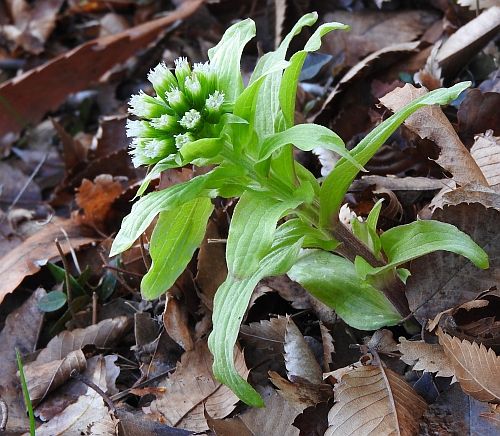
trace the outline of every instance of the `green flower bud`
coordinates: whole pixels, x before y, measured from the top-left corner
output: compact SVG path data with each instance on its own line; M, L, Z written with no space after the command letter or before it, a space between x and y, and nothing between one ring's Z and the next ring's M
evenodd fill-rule
M185 112L185 111L189 109L189 104L183 92L177 87L173 87L168 91L166 93L166 97L169 105L176 113L181 114Z
M176 151L174 143L174 139L171 137L167 139L151 138L137 138L132 142L130 154L133 156L132 160L135 167L153 164L175 152Z
M158 117L165 113L169 110L164 101L159 98L155 98L150 96L146 94L142 91L137 94L132 96L129 102L130 107L129 112L139 117L148 118L153 118Z
M149 71L148 78L156 92L159 97L164 97L166 92L172 87L177 85L176 79L174 75L163 62L154 68Z
M214 90L216 80L215 75L211 66L209 62L203 63L195 63L193 67L193 71L199 79L206 96Z
M184 85L184 91L187 96L192 104L197 108L201 108L204 102L206 95L203 90L200 81L196 75L192 74L191 76L186 77Z
M201 121L201 113L194 109L190 109L192 110L187 111L184 115L179 122L179 124L183 127L188 130L195 130L200 127Z
M151 125L148 121L142 120L132 120L128 119L126 126L126 133L127 137L132 137L153 138L157 137L159 132L154 128Z
M174 132L178 131L179 127L178 121L179 121L177 116L167 115L169 114L165 114L160 117L151 120L151 125L156 129L164 131Z
M195 140L192 134L188 132L189 133L179 134L174 136L175 140L175 147L179 150L186 144Z
M186 57L180 57L174 61L175 65L175 75L177 79L179 87L182 89L184 88L185 79L191 74L191 69Z

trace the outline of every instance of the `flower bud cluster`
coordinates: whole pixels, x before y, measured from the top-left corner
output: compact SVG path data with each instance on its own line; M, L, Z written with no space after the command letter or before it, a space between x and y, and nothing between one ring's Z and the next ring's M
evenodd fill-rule
M216 88L216 79L215 74L209 63L194 64L192 69L186 58L180 58L175 61L174 73L162 62L149 72L148 79L153 86L156 96L151 96L141 92L131 97L129 112L138 119L127 121L127 136L133 138L131 146L131 152L135 166L153 164L166 157L177 152L182 146L188 143L211 135L224 112L224 93Z

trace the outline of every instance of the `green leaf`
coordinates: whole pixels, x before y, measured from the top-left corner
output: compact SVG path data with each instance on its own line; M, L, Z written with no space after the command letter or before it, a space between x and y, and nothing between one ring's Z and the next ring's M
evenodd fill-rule
M260 138L275 133L276 121L278 117L280 104L279 97L279 92L282 80L282 73L279 71L267 76L259 92L256 109L255 129ZM295 25L287 36L283 40L278 49L273 52L267 53L259 60L250 79L250 84L258 77L260 77L262 72L277 62L284 60L290 43L294 36L301 32L302 28L306 26L311 26L317 21L318 13L310 13L303 16Z
M467 258L480 268L485 269L489 267L488 256L485 251L472 240L469 236L450 224L432 220L423 220L404 225L395 227L383 233L380 237L382 247L388 259L388 264L382 267L374 268L372 274L379 274L405 263L411 260L438 250L442 250L459 254Z
M333 251L339 244L339 242L331 238L331 236L327 233L318 229L311 227L299 218L293 218L282 224L276 231L275 239L279 238L282 232L286 233L287 237L297 239L304 238L302 246L305 248L320 248L327 251Z
M339 23L326 23L318 27L318 28L310 38L306 44L303 50L297 52L290 58L290 66L285 70L279 92L279 99L286 126L288 128L294 125L294 116L296 99L297 87L300 75L303 65L308 53L318 50L321 45L321 38L326 34L334 30L348 30L349 26Z
M255 24L251 19L247 19L235 24L226 30L220 42L214 47L208 50L208 56L212 67L214 67L216 72L218 89L224 91L226 99L232 103L243 90L243 82L240 69L240 61L243 50L248 41L255 36Z
M401 318L397 311L381 292L357 275L354 264L346 259L328 252L319 250L310 250L305 256L301 257L289 271L288 276L293 280L299 283L316 298L335 310L338 315L349 325L360 330L374 330L384 326L397 324Z
M213 324L214 328L209 337L208 344L214 357L213 370L215 378L226 385L243 401L250 406L263 408L264 404L260 396L237 372L234 363L233 353L241 322L255 287L262 278L285 273L296 260L303 240L296 240L290 245L293 239L282 245L279 240L276 247L261 260L257 269L248 277L238 279L230 274L217 291L214 299ZM246 254L251 255L251 251Z
M186 144L180 149L180 153L183 159L183 166L197 159L203 158L204 159L209 159L214 157L218 155L222 148L223 144L223 140L220 138L203 138Z
M445 88L432 91L416 99L376 127L352 150L351 154L358 163L363 166L367 163L396 129L412 114L423 106L437 104L446 104L457 98L463 90L470 86L471 82L462 82L450 88ZM357 167L343 157L337 164L333 170L325 179L322 185L320 197L320 225L330 227L333 218L338 212L346 192L359 171Z
M174 185L164 190L153 192L143 197L132 206L131 212L123 221L120 229L113 242L111 249L110 256L114 256L128 249L146 229L157 215L162 212L175 209L184 203L188 202L198 197L215 197L217 194L217 187L222 186L225 181L233 177L237 177L242 172L239 168L220 166L206 174L201 175L186 182Z
M51 291L42 297L38 302L38 307L41 311L46 312L52 312L56 311L65 305L67 300L67 297L65 293L60 291Z
M171 288L179 276L184 270L204 237L207 222L213 210L213 206L209 198L198 198L185 203L177 209L162 212L151 237L150 246L150 253L152 260L151 268L141 281L141 292L144 298L149 300L157 298Z
M300 124L278 133L269 136L265 138L260 147L259 154L259 161L265 160L272 155L272 153L278 150L285 145L292 144L301 150L306 151L310 151L316 147L322 147L331 150L350 161L355 165L359 166L350 154L341 138L329 129L323 126L315 124Z
M65 281L66 277L64 268L62 268L55 264L49 262L46 266L57 283L63 283L65 291L66 289L66 285ZM70 284L73 296L85 295L86 294L85 290L79 282L70 274L69 277Z
M33 407L28 388L24 371L24 368L19 351L16 347L16 358L19 372L19 376L21 384L22 392L26 408L28 412L30 427L30 436L35 436L36 424L33 409ZM2 419L4 418L4 414L2 412Z
M287 211L296 207L302 202L298 199L285 201L273 199L265 193L259 193L247 190L241 197L234 211L229 231L226 250L226 258L229 272L236 278L250 277L258 269L261 259L270 251L276 229L277 222Z

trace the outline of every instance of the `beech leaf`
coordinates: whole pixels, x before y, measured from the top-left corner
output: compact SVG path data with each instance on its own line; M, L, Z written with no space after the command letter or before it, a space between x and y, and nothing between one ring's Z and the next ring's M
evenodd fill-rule
M443 347L445 353L452 363L456 376L463 390L474 398L480 401L495 402L500 402L500 359L491 348L487 348L482 344L480 345L475 342L470 342L466 340L461 340L457 337L453 337L445 333L439 328L437 333L439 338L439 342Z
M350 434L356 434L356 436L371 435L395 435L408 436L418 434L419 420L427 408L426 402L413 390L411 386L398 375L390 369L370 365L357 368L343 375L340 382L334 389L337 402L330 411L328 416L329 426L324 436L344 436Z

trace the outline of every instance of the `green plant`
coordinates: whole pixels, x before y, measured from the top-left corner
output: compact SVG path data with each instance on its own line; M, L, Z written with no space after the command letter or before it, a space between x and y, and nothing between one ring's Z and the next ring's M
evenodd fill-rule
M16 358L19 372L19 376L21 384L25 405L28 412L30 427L30 435L34 436L35 434L36 425L35 420L32 403L30 397L24 372L24 368L19 351L16 348Z
M276 51L264 55L258 62L247 86L243 86L239 63L244 46L255 34L255 24L249 19L239 22L227 30L219 44L208 52L210 62L190 69L186 60L177 60L174 75L162 64L148 75L157 94L154 98L141 93L131 99L131 112L141 119L129 122L128 133L133 137L132 154L136 165L154 165L137 194L142 195L151 179L164 170L185 165L214 166L210 171L167 189L145 195L134 204L114 241L111 255L116 255L130 247L159 214L150 245L152 265L142 282L142 295L150 300L167 291L184 269L202 240L206 223L213 209L210 199L216 197L240 197L231 221L226 250L228 277L216 293L209 346L214 356L213 372L216 378L227 385L248 405L263 406L261 396L235 371L233 352L241 321L254 288L263 277L287 273L315 296L334 309L351 326L368 330L398 323L409 311L401 287L409 272L399 267L410 260L436 250L447 250L464 255L482 269L488 266L487 254L468 237L451 225L433 221L421 221L394 228L379 236L376 228L380 204L375 207L366 221L353 224L354 234L339 222L338 213L345 194L357 174L387 139L408 116L424 105L446 104L456 98L470 83L460 83L448 89L435 90L417 99L379 125L349 153L340 137L325 127L314 124L294 125L295 99L299 75L307 53L319 49L323 35L333 30L344 30L348 27L339 23L322 24L313 34L303 49L285 61L289 42L305 26L313 26L318 16L312 12L301 18ZM293 159L292 145L306 151L319 146L332 150L342 157L321 185L310 172Z

